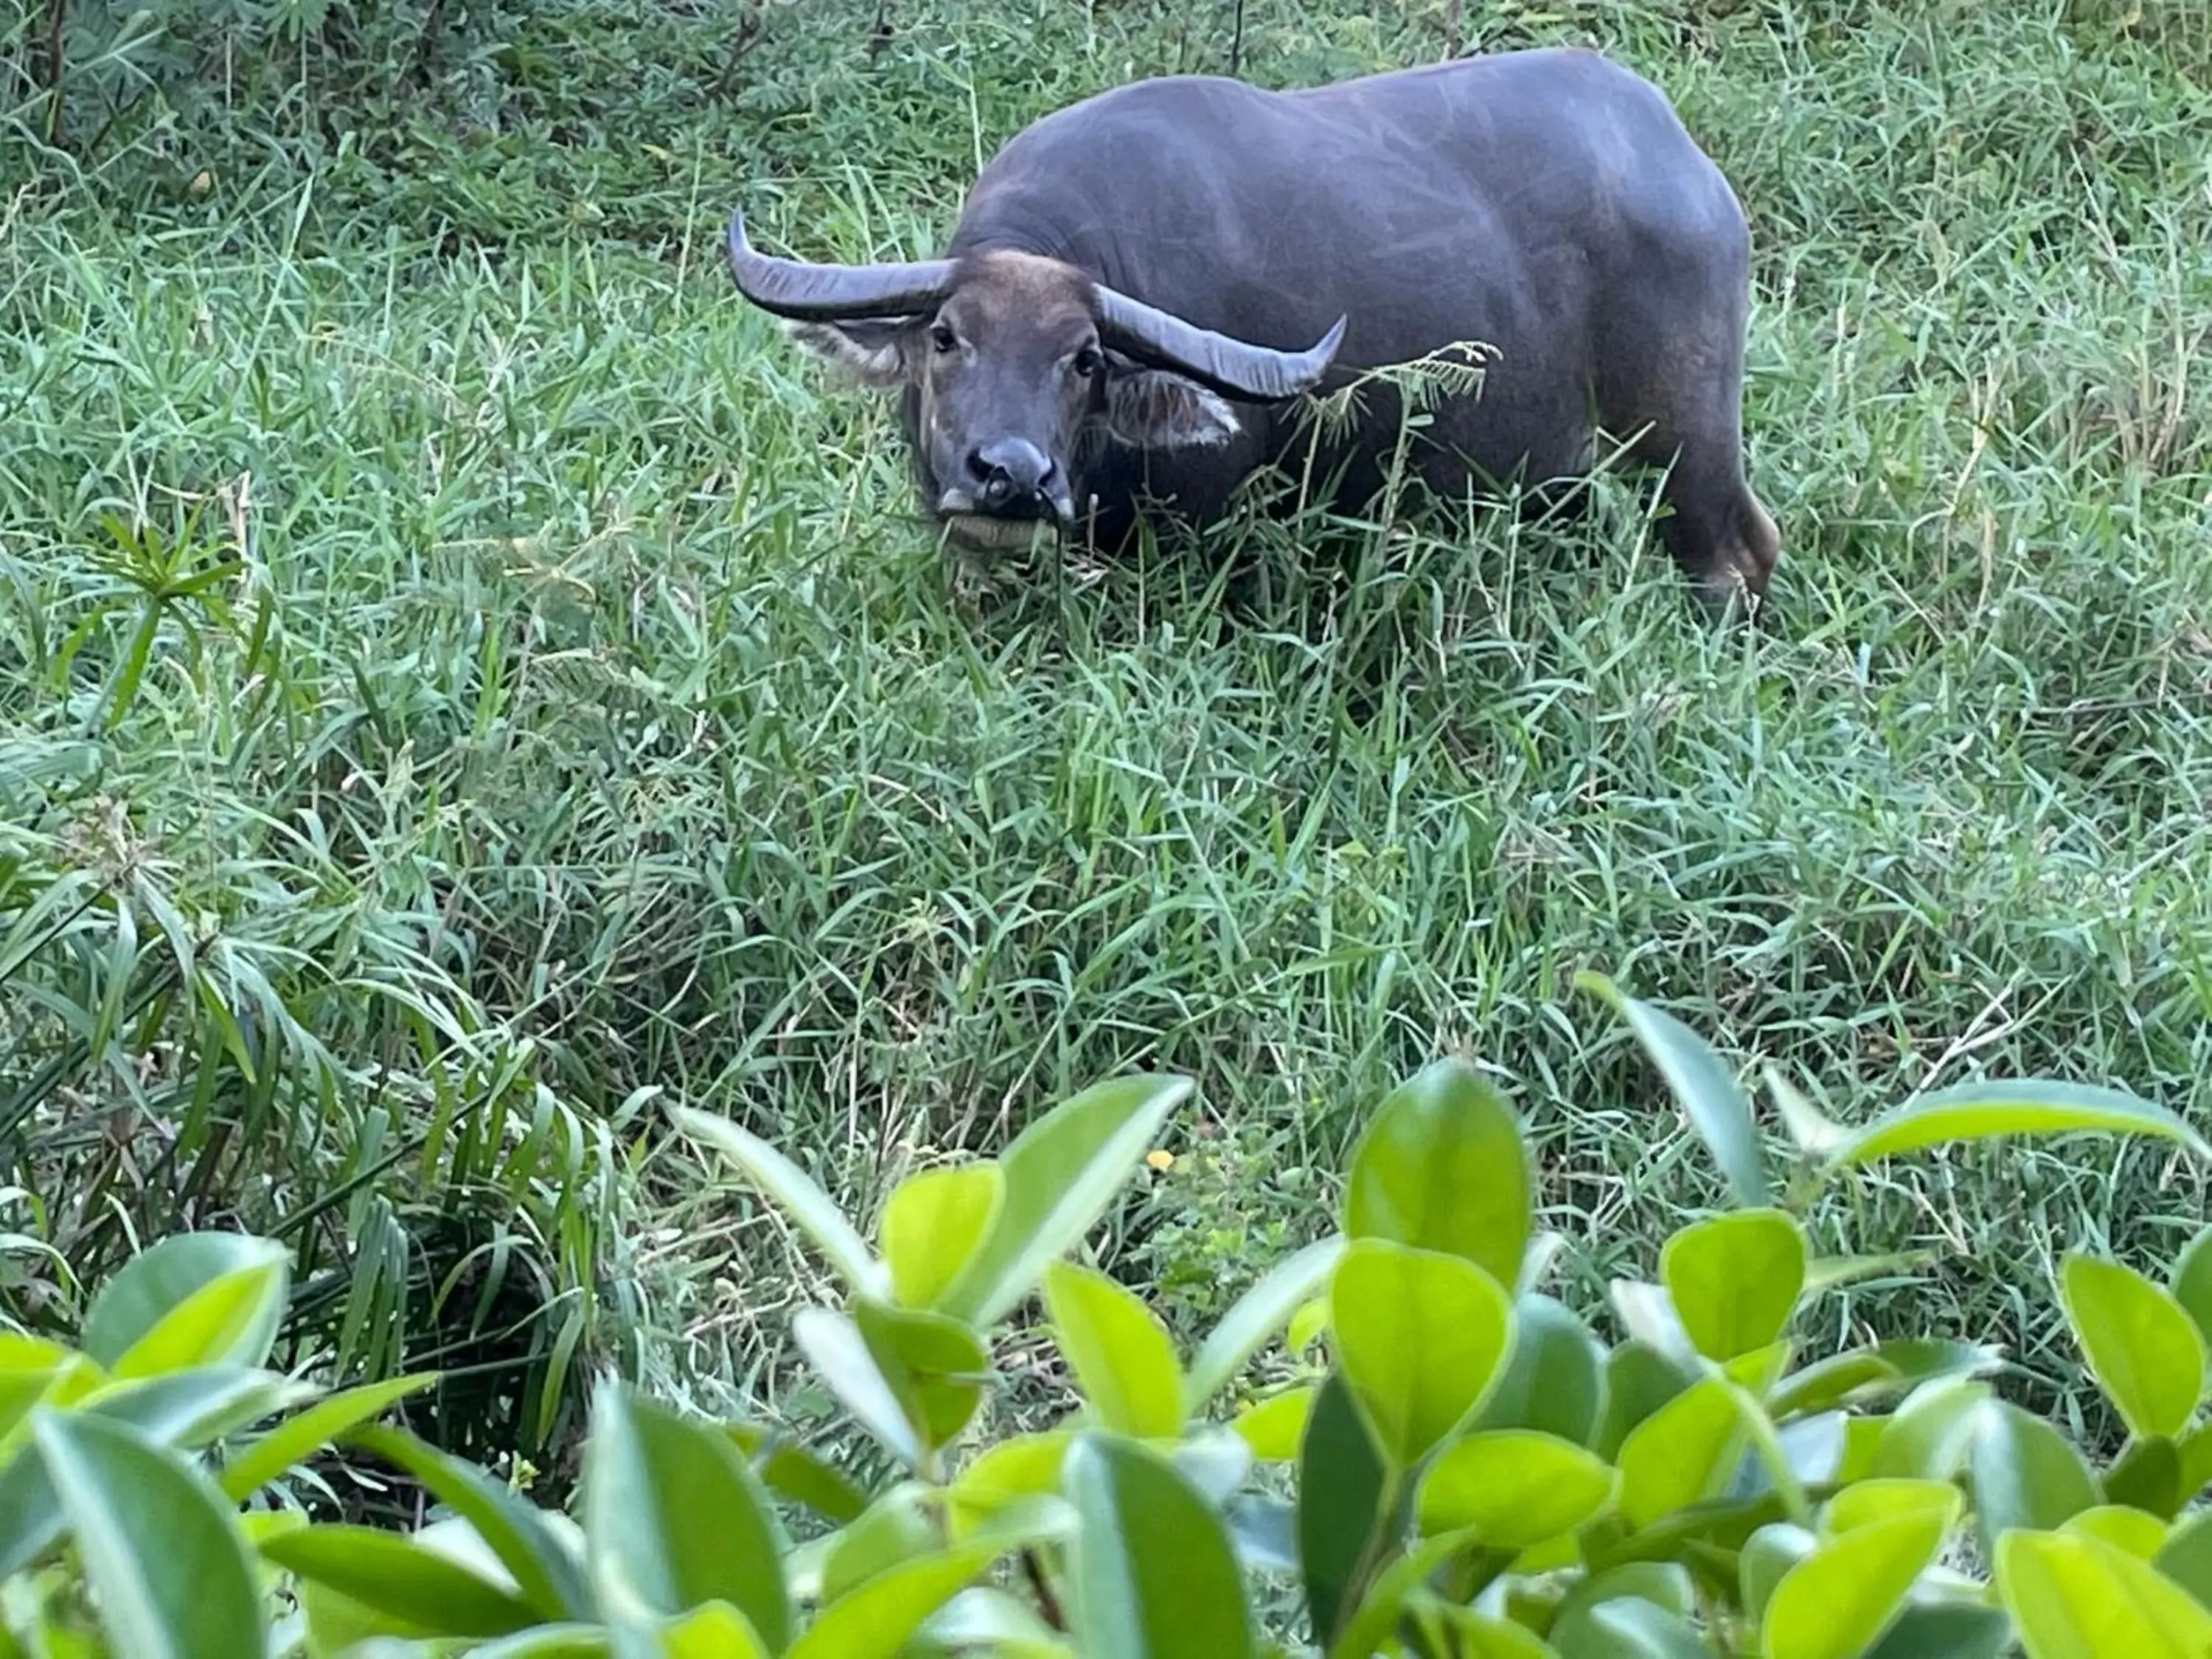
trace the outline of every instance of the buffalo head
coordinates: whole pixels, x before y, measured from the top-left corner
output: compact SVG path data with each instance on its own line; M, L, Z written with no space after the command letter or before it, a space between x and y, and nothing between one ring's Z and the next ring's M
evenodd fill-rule
M817 264L764 255L749 246L741 213L732 218L726 251L738 288L751 303L793 322L799 343L873 386L907 391L915 465L926 503L957 540L983 550L1021 542L1040 524L1066 529L1081 509L1083 447L1102 435L1140 450L1224 443L1239 430L1231 402L1265 403L1293 398L1317 386L1342 341L1344 319L1307 351L1280 351L1215 333L1121 294L1059 260L1009 250L981 251L956 258L862 265Z

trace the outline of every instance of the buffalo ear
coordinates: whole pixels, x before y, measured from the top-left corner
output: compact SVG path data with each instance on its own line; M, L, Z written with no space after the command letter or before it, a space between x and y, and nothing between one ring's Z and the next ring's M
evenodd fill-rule
M1113 377L1108 386L1105 420L1110 434L1122 443L1147 450L1224 445L1238 434L1240 428L1235 412L1226 400L1194 381L1165 371L1142 369Z
M796 322L787 325L787 332L799 348L862 386L879 391L896 387L907 378L905 341L912 325L908 321L896 320L858 320L834 323Z

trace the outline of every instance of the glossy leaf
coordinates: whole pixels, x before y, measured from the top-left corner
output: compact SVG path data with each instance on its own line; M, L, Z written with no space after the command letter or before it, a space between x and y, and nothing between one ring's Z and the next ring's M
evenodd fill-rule
M1788 1214L1775 1209L1749 1209L1701 1221L1675 1232L1662 1249L1661 1273L1674 1311L1698 1352L1723 1362L1764 1347L1780 1338L1803 1289L1808 1254L1801 1229Z
M1334 1370L1321 1385L1310 1417L1298 1467L1297 1522L1300 1571L1314 1629L1324 1646L1331 1642L1358 1600L1361 1572L1382 1532L1392 1492L1389 1467L1343 1374Z
M1629 1433L1691 1386L1694 1375L1645 1344L1631 1340L1617 1345L1605 1355L1603 1379L1603 1408L1590 1447L1600 1455L1614 1462Z
M1006 1175L995 1162L978 1161L921 1171L902 1180L886 1202L880 1225L881 1249L890 1278L891 1298L902 1306L917 1309L935 1309L969 1261L994 1223L1004 1200Z
M437 1380L434 1373L415 1373L364 1385L326 1397L278 1424L232 1455L216 1477L222 1490L234 1504L242 1502L270 1480L277 1478L349 1431Z
M1516 1334L1512 1350L1491 1395L1478 1410L1472 1426L1486 1430L1514 1428L1534 1430L1588 1447L1598 1428L1606 1390L1606 1352L1582 1319L1557 1299L1539 1292L1523 1292L1515 1303Z
M1769 1205L1771 1194L1747 1100L1709 1043L1672 1015L1623 993L1607 977L1585 971L1576 974L1577 987L1598 995L1621 1014L1712 1153L1740 1205L1755 1207Z
M824 1603L836 1600L873 1577L903 1562L937 1552L940 1546L937 1522L928 1498L932 1489L917 1480L901 1480L880 1494L861 1516L841 1531L823 1562L818 1595Z
M995 1588L979 1586L962 1590L927 1619L908 1645L910 1659L953 1659L954 1655L988 1656L988 1659L1072 1659L1072 1653L1055 1632L1024 1602Z
M1856 1481L1839 1490L1829 1502L1822 1516L1822 1528L1831 1534L1838 1534L1910 1514L1934 1514L1941 1528L1946 1532L1960 1520L1963 1500L1958 1486L1948 1480L1876 1477Z
M1990 1384L1955 1374L1933 1379L1915 1388L1881 1429L1871 1473L1881 1476L1949 1480L1966 1465L1980 1426L1980 1406L1995 1396Z
M1171 1438L1180 1432L1184 1421L1185 1382L1172 1341L1164 1324L1135 1294L1101 1272L1069 1262L1054 1261L1043 1271L1044 1299L1060 1349L1073 1369L1086 1403L1103 1426L1135 1437Z
M1867 1654L1867 1659L2000 1659L2013 1652L2013 1621L2002 1609L1961 1602L1949 1604L1927 1602L1909 1604L1878 1644Z
M1222 1388L1231 1382L1249 1359L1324 1286L1340 1258L1346 1241L1340 1235L1333 1235L1306 1246L1278 1262L1240 1297L1202 1343L1189 1368L1184 1390L1183 1415L1194 1418Z
M666 1621L658 1632L659 1659L771 1659L770 1650L738 1608L720 1601L703 1603L687 1614Z
M1856 1659L1875 1644L1899 1612L1919 1573L1934 1559L1949 1520L1943 1510L1924 1507L1862 1524L1825 1540L1775 1584L1761 1625L1764 1659Z
M2171 1294L2187 1313L2208 1344L2212 1344L2212 1227L2204 1228L2197 1233L2176 1261L2170 1279Z
M256 1659L269 1650L258 1594L236 1518L203 1475L174 1454L118 1421L91 1414L64 1415L41 1407L31 1419L33 1437L60 1503L113 1651L137 1659Z
M946 1491L948 1535L954 1542L966 1542L1001 1513L1041 1496L1058 1492L1072 1430L1057 1429L1004 1439L986 1448L963 1468Z
M867 1298L855 1298L849 1313L881 1377L890 1389L908 1424L920 1434L926 1451L933 1452L955 1440L976 1411L992 1370L988 1352L972 1328L949 1316L931 1311L900 1309Z
M773 1653L783 1650L792 1620L781 1565L783 1542L765 1494L739 1450L713 1425L688 1420L620 1382L602 1382L595 1394L581 1478L581 1516L593 1578L614 1606L636 1606L663 1618L682 1614L709 1601L725 1601L738 1609Z
M2057 1530L2069 1535L2094 1537L2147 1561L2154 1560L2163 1544L2167 1528L2160 1520L2142 1511L2121 1505L2102 1504L2081 1511L2071 1517Z
M2003 1361L2000 1349L1938 1338L1893 1339L1838 1354L1807 1366L1781 1382L1771 1393L1769 1407L1778 1416L1823 1411L1844 1403L1865 1403L1888 1395L1904 1393L1934 1377L1972 1376L1998 1369Z
M1331 1315L1339 1364L1384 1452L1401 1468L1409 1467L1459 1427L1478 1406L1510 1355L1513 1334L1510 1302L1496 1280L1464 1259L1366 1237L1349 1244L1332 1280Z
M1705 1379L1674 1398L1636 1427L1623 1443L1616 1460L1622 1477L1620 1508L1631 1527L1644 1528L1674 1511L1715 1495L1729 1474L1747 1435L1735 1389L1717 1376Z
M1517 1284L1533 1224L1532 1174L1517 1119L1498 1090L1467 1061L1446 1058L1431 1063L1384 1097L1355 1146L1347 1174L1343 1231L1351 1239L1371 1238L1463 1258L1508 1288Z
M764 1486L811 1509L834 1523L843 1524L857 1517L867 1507L867 1495L848 1478L810 1450L759 1425L740 1421L723 1422L720 1428L751 1461Z
M1820 1540L1810 1528L1792 1522L1780 1522L1759 1527L1746 1540L1738 1555L1737 1573L1738 1592L1746 1618L1756 1629L1777 1585L1796 1565L1809 1557L1819 1546Z
M137 1254L106 1281L86 1312L79 1345L89 1358L112 1373L139 1377L193 1365L260 1366L269 1353L285 1303L289 1278L290 1252L272 1241L240 1234L204 1231L170 1235Z
M2023 1529L2005 1536L1994 1551L1995 1581L2000 1600L2014 1620L2029 1659L2131 1659L2153 1654L2178 1656L2212 1654L2212 1613L2149 1564L2097 1539Z
M1486 1547L1519 1551L1579 1527L1615 1500L1620 1480L1617 1471L1581 1447L1550 1436L1523 1430L1473 1433L1451 1443L1431 1463L1418 1489L1417 1511L1422 1532L1433 1534L1472 1529Z
M441 1635L487 1637L520 1630L537 1621L533 1611L519 1595L441 1552L401 1533L370 1527L331 1523L280 1533L260 1540L260 1553L289 1571L329 1586L368 1607L389 1613L416 1629Z
M2176 1442L2162 1436L2133 1440L2105 1474L2102 1482L2108 1502L2138 1509L2162 1521L2171 1521L2183 1504L2182 1462Z
M1407 1599L1440 1573L1449 1574L1455 1563L1473 1558L1483 1548L1470 1529L1422 1538L1390 1559L1371 1578L1364 1595L1327 1650L1328 1659L1367 1659L1382 1650L1405 1612Z
M1621 1598L1600 1602L1589 1611L1588 1625L1606 1644L1561 1650L1565 1659L1710 1659L1710 1651L1690 1623L1680 1615L1640 1599Z
M1313 1385L1304 1385L1285 1390L1251 1407L1232 1419L1230 1427L1247 1442L1258 1459L1267 1462L1289 1461L1297 1458L1316 1393Z
M1966 1084L1929 1093L1862 1128L1827 1157L1827 1170L1860 1165L1889 1156L1998 1136L2045 1135L2086 1132L2149 1136L2177 1142L2202 1161L2212 1162L2212 1145L2173 1112L2121 1091L2039 1079Z
M1622 1656L1648 1653L1648 1648L1620 1646L1624 1638L1616 1629L1595 1623L1593 1616L1601 1607L1626 1599L1649 1605L1661 1612L1681 1617L1694 1605L1693 1582L1686 1568L1674 1562L1638 1561L1605 1569L1573 1584L1559 1605L1549 1638L1565 1659L1580 1655Z
M1000 1554L1002 1546L995 1542L969 1545L902 1562L872 1577L848 1594L825 1607L808 1630L789 1650L788 1659L892 1659L927 1619L970 1583Z
M859 1424L909 1468L919 1468L923 1459L923 1448L918 1433L896 1392L884 1375L855 1322L844 1313L811 1306L796 1312L792 1320L793 1338L815 1374Z
M1190 1096L1195 1085L1188 1079L1140 1075L1095 1085L1054 1108L1020 1132L999 1161L1004 1175L1005 1195L991 1229L954 1284L938 1300L937 1310L982 1329L994 1325L1032 1291L1046 1265L1071 1249L1096 1222L1157 1137L1168 1115Z
M2075 1448L2051 1425L2005 1401L1991 1400L1979 1406L1967 1464L1984 1559L1992 1557L2003 1534L2013 1528L2051 1529L2100 1501L2092 1474Z
M688 1137L714 1149L736 1167L805 1232L854 1293L880 1297L890 1292L890 1273L874 1256L845 1214L811 1177L779 1150L725 1117L688 1108L671 1108L673 1124Z
M541 1618L573 1620L585 1617L591 1605L578 1553L551 1518L514 1490L478 1466L436 1449L411 1434L382 1425L368 1425L350 1431L345 1438L404 1469L466 1524L470 1536L498 1561Z
M1410 1609L1406 1616L1428 1639L1424 1651L1452 1655L1454 1659L1559 1659L1555 1649L1528 1628L1510 1620L1486 1617L1467 1607L1454 1606L1430 1596L1417 1609Z
M2187 1590L2200 1604L2212 1609L2212 1511L2199 1511L2171 1528L2153 1559L2154 1566Z
M75 1401L70 1416L95 1416L129 1425L155 1443L193 1449L312 1394L311 1390L258 1369L210 1367L100 1388ZM18 1455L0 1475L0 1581L12 1576L39 1556L59 1535L63 1524L61 1506L43 1459Z
M1070 1448L1063 1486L1080 1516L1080 1530L1072 1553L1072 1628L1085 1659L1252 1659L1256 1646L1241 1574L1222 1524L1196 1492L1164 1459L1119 1437L1084 1434Z
M2070 1252L2062 1261L2059 1287L2061 1302L2096 1379L2136 1436L2174 1436L2187 1424L2203 1391L2207 1357L2205 1340L2182 1306L2164 1290L2127 1265Z

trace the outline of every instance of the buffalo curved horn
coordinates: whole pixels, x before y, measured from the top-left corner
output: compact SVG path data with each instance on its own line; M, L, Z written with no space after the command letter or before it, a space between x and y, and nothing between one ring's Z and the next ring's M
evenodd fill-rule
M1342 341L1347 320L1342 316L1314 347L1297 353L1259 346L1202 328L1101 284L1094 289L1094 310L1103 343L1129 356L1186 376L1231 399L1259 402L1285 399L1311 391L1322 380Z
M950 260L860 264L818 264L763 254L750 246L740 210L733 212L727 233L727 255L738 288L750 302L772 313L803 322L909 316L933 309L949 293L955 268Z

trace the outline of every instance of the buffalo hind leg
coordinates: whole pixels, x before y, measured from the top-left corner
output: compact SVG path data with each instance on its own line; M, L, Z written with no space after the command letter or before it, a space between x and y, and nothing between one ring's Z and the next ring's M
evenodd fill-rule
M1717 621L1726 621L1732 611L1756 614L1764 605L1779 550L1778 528L1744 479L1739 452L1732 447L1692 443L1683 444L1671 454L1647 453L1644 459L1667 469L1661 494L1670 511L1660 520L1661 536L1678 567L1692 584L1699 599Z

